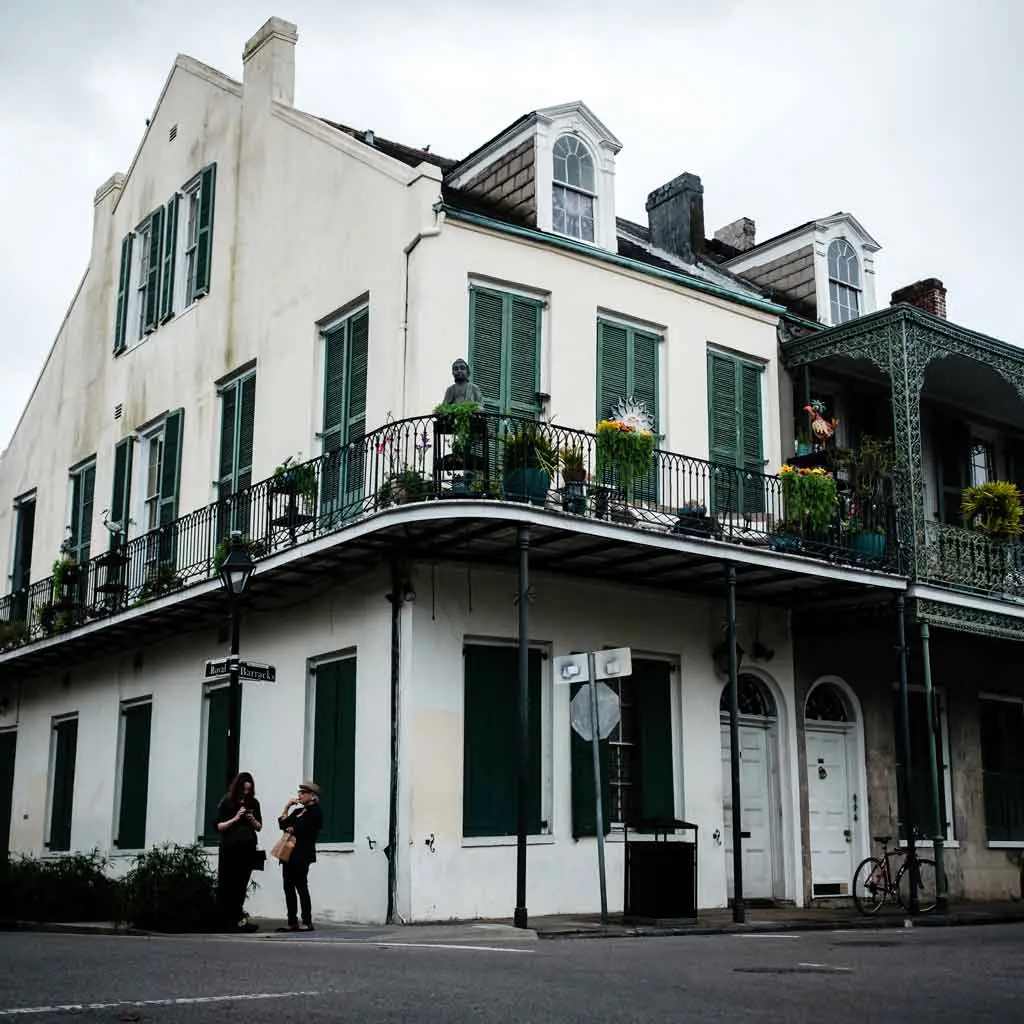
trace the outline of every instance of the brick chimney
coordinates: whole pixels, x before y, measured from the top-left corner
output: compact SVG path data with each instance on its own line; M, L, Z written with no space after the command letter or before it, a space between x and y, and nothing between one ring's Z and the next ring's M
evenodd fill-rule
M272 100L291 106L294 102L295 68L295 47L298 37L297 28L294 24L273 16L246 42L243 53L243 82L244 94L252 98L258 97L268 106Z
M742 217L737 220L715 231L714 238L740 252L744 252L754 247L755 243L755 223L751 218Z
M646 204L651 240L653 245L691 262L704 245L703 188L699 176L686 172L649 194Z
M945 319L947 315L946 308L946 297L947 291L941 280L934 278L928 278L914 283L894 291L891 295L891 304L907 303L934 315Z

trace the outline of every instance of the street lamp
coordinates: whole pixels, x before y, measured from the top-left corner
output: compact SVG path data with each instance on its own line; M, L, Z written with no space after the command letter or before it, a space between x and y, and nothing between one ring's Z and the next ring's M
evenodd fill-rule
M230 537L229 549L220 569L220 580L229 600L231 632L231 645L229 663L229 716L227 736L227 782L232 781L239 772L240 710L239 644L239 603L245 592L255 569L255 565L239 531L233 531Z

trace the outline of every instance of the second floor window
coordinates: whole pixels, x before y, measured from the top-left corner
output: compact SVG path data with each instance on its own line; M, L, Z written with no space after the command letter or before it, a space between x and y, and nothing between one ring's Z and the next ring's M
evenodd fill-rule
M71 471L70 476L70 487L71 491L70 504L69 543L71 555L80 566L89 560L93 519L96 460L92 461Z
M563 135L554 143L553 158L552 228L555 232L592 243L595 239L595 209L596 203L595 172L593 159L585 144L575 136Z
M831 321L833 326L852 320L860 315L860 291L861 287L859 265L855 248L845 239L836 239L830 245L828 251L828 265Z
M249 504L246 496L232 497L246 490L251 485L256 387L256 375L254 371L243 374L221 387L221 428L217 492L218 500L224 502L217 526L218 541L224 538L234 529L247 534Z

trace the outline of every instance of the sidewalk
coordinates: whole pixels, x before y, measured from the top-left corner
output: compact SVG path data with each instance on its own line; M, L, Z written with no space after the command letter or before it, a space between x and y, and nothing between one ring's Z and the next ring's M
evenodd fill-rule
M908 916L898 909L886 909L871 917L861 916L853 906L748 908L744 924L734 923L729 908L702 910L696 919L624 921L621 914L611 914L608 924L602 925L597 914L537 916L529 920L529 929L516 929L510 919L485 921L453 921L390 925L355 924L343 922L318 922L314 932L278 932L285 924L284 919L252 919L260 927L256 933L242 933L231 937L247 940L314 941L456 944L562 939L642 937L760 932L811 931L862 928L901 928L907 926ZM915 927L939 927L1024 922L1024 902L959 902L951 904L945 913L921 914L910 923ZM85 934L150 935L162 934L133 929L113 922L0 922L0 930ZM225 933L201 933L214 939Z

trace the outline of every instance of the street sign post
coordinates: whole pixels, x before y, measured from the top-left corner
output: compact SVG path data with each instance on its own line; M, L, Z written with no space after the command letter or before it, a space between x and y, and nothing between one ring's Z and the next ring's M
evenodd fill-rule
M206 660L205 665L205 678L209 679L230 675L233 666L237 668L239 679L257 682L276 682L276 667L266 663L239 660L237 657L229 656L225 658Z
M631 648L618 648L554 658L556 681L565 684L589 682L587 690L578 692L571 705L572 727L585 739L590 739L592 746L601 913L602 924L608 921L603 809L601 795L600 740L610 734L619 721L620 711L618 697L613 691L599 680L629 676L631 672ZM589 730L584 719L578 725L577 720L585 709L582 700L579 707L573 707L586 691L588 695L589 713Z
M205 679L214 678L230 674L231 662L232 658L228 657L229 658L213 659L205 661Z

